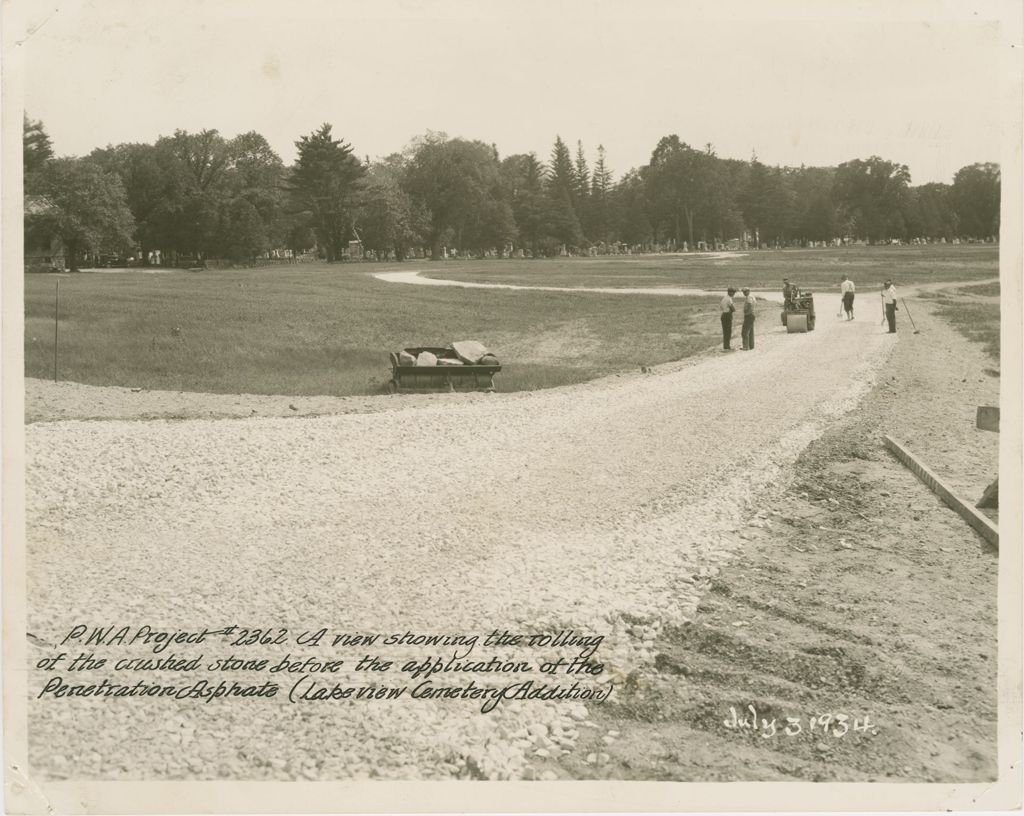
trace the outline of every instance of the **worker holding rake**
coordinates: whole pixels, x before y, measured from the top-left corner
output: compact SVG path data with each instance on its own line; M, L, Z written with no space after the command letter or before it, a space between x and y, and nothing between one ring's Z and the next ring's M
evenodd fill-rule
M888 323L888 333L896 333L896 317L895 313L898 308L896 300L897 296L895 288L891 280L886 280L881 293L885 318Z

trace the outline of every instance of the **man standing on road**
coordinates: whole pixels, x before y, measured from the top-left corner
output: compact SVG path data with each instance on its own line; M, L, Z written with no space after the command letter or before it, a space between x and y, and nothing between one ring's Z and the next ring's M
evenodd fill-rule
M784 304L789 304L791 300L796 296L794 291L795 287L790 284L788 278L783 278L783 292Z
M842 304L847 316L848 321L853 319L853 306L855 294L855 287L853 281L848 278L845 274L842 279L841 288Z
M741 350L753 350L754 346L755 298L752 296L748 287L744 287L742 291L744 296L743 319L741 333L742 343Z
M886 319L888 323L888 333L896 333L896 317L895 313L897 309L896 299L897 297L895 288L891 280L886 280L881 294L884 306Z
M721 320L723 336L723 351L731 351L731 341L732 319L735 308L732 298L736 291L734 287L728 287L726 296L722 298L720 305L721 307Z

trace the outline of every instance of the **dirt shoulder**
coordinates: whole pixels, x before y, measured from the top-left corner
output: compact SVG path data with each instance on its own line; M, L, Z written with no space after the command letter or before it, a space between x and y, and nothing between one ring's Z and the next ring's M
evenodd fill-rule
M707 583L705 595L691 623L665 632L655 645L657 672L617 691L617 703L597 710L591 740L573 755L568 772L577 778L716 780L984 781L996 776L997 554L881 446L884 432L900 438L963 495L975 501L998 468L998 435L974 429L975 406L998 403L998 380L983 370L991 365L981 350L915 303L918 336L907 325L877 386L857 409L809 446L796 463L792 477L736 535L744 540L742 554ZM829 725L827 736L812 716L846 714L846 726ZM738 721L753 720L751 706L759 728L727 727L735 709ZM798 719L801 732L786 736L787 717Z

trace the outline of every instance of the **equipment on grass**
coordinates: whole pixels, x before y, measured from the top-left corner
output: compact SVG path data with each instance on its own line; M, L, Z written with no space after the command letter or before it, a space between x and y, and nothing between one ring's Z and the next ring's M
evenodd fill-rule
M474 364L467 364L458 357L455 349L459 344L453 344L447 348L433 347L411 347L399 352L391 352L392 378L385 386L390 393L398 393L404 390L439 390L454 391L457 382L471 387L494 391L493 375L501 370L501 366L493 355L486 353ZM409 365L409 358L417 361ZM434 362L429 364L432 357Z
M814 330L815 316L813 294L805 291L797 291L784 302L781 318L783 324L787 329L787 333L802 333Z

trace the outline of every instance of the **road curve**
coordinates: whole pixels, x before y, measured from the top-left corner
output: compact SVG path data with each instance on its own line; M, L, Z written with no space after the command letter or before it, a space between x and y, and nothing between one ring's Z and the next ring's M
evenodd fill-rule
M398 271L371 273L374 278L387 282L417 285L465 288L473 288L561 292L578 293L582 292L621 295L653 295L683 297L692 296L709 296L722 295L723 291L683 287L565 287L488 283L424 277L423 270L404 270ZM762 294L758 292L754 294L759 298L778 302L782 300L781 294L771 292Z
M654 632L693 613L704 579L735 553L799 451L866 392L896 339L872 320L841 322L826 298L814 333L786 335L773 308L761 315L756 351L709 355L653 374L468 403L431 405L378 413L296 419L52 422L26 427L29 630L43 641L56 642L74 623L139 625L188 630L203 626L278 627L369 633L535 632L568 630L604 636L598 655L613 682L650 665ZM39 773L59 777L73 756L76 775L106 778L304 779L485 777L519 779L534 773L530 764L572 750L587 709L579 704L512 702L485 716L471 702L410 700L373 704L340 701L292 706L280 699L184 705L173 700L46 699L30 701L30 760ZM351 667L369 648L237 647L209 645L168 650L205 658L247 655L345 657L348 683L368 681ZM449 649L376 649L384 657L451 655ZM522 657L527 652L479 647L474 657ZM29 680L34 694L52 673L35 670ZM79 673L79 682L112 676L100 671ZM255 682L259 675L238 672L224 679ZM145 680L182 681L168 671ZM49 653L29 646L30 659Z

